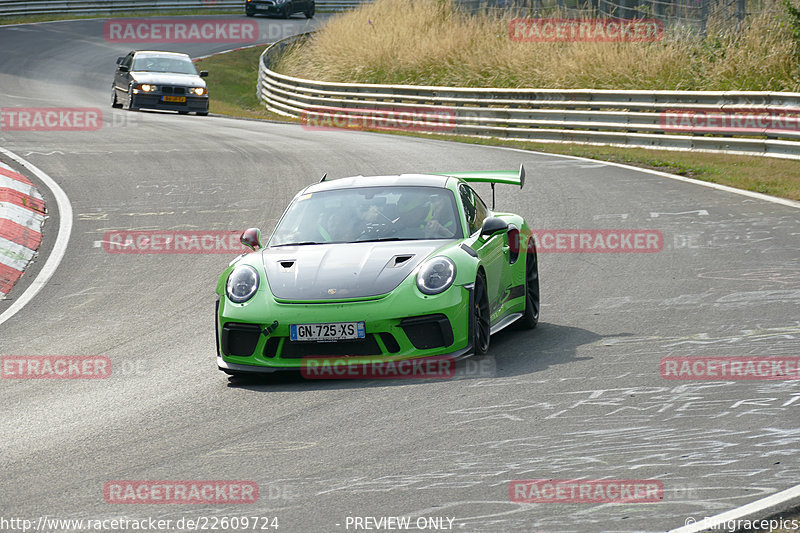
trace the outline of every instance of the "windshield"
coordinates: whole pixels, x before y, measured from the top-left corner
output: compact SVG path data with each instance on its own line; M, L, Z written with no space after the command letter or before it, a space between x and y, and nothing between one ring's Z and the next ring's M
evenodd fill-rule
M440 239L463 238L454 196L450 190L436 187L401 187L370 187L342 189L306 194L295 199L279 223L270 242L270 246L300 245L395 240Z
M196 68L190 59L186 57L165 56L141 55L137 55L134 60L131 70L142 72L156 72L186 74L197 74Z

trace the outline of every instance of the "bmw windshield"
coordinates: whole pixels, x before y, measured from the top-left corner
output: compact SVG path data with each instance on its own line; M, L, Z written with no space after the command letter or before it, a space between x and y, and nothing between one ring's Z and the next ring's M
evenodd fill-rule
M269 245L274 246L304 245L377 241L463 238L463 233L453 193L447 189L435 187L400 186L396 187L366 187L338 189L304 194L296 198L284 214L275 231Z
M197 71L192 61L187 57L167 55L136 54L131 70L141 72L148 72L171 73L197 75Z

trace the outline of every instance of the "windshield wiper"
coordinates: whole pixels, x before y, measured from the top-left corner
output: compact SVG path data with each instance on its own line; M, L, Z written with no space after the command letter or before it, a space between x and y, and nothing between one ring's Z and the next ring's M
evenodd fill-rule
M301 241L303 242L283 243L269 246L272 247L297 246L311 245L324 244L328 244L326 243L321 243L313 241Z
M412 238L390 237L381 237L383 238L378 238L362 240L353 241L354 243L371 242L399 241L415 240L419 240L421 239Z

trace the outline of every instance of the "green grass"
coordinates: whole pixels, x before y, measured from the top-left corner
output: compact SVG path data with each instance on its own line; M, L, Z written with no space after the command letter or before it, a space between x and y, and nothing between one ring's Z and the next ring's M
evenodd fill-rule
M84 19L142 17L167 16L204 16L234 14L243 14L243 10L239 9L235 10L216 10L212 11L200 9L188 10L152 11L122 12L118 13L109 11L104 13L84 14L51 14L16 16L4 17L0 18L0 25L19 24L54 21Z
M259 58L266 46L256 46L229 53L215 55L205 59L199 60L196 64L199 70L207 70L211 74L206 79L210 97L210 113L249 118L287 120L283 117L267 111L257 98L256 92Z
M652 169L697 179L795 200L800 200L800 161L773 158L697 152L689 152L553 143L537 143L436 134L435 138L466 143L510 147L583 157ZM265 47L259 47L213 56L198 62L201 69L211 71L208 80L211 99L211 112L232 116L278 120L288 122L300 122L266 111L256 96L257 71L259 57Z
M522 42L509 35L511 16L498 13L470 15L457 8L454 1L378 0L340 16L331 18L305 43L282 57L275 70L292 76L338 82L487 87L575 89L800 91L800 29L800 14L794 15L791 6L800 7L800 0L765 0L762 12L734 25L721 7L734 5L720 0L707 0L722 10L709 20L705 36L667 24L663 39L652 42Z

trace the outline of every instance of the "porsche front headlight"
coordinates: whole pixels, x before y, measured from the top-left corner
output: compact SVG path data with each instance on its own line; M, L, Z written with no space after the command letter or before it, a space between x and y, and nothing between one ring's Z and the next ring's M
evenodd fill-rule
M259 277L257 271L252 267L248 265L241 265L234 268L228 278L226 286L226 292L228 297L232 302L239 303L243 303L251 299L258 289L259 283Z
M444 256L437 256L424 263L420 268L417 274L417 287L422 293L430 295L438 294L444 291L452 285L455 279L456 273L456 267L452 260Z

